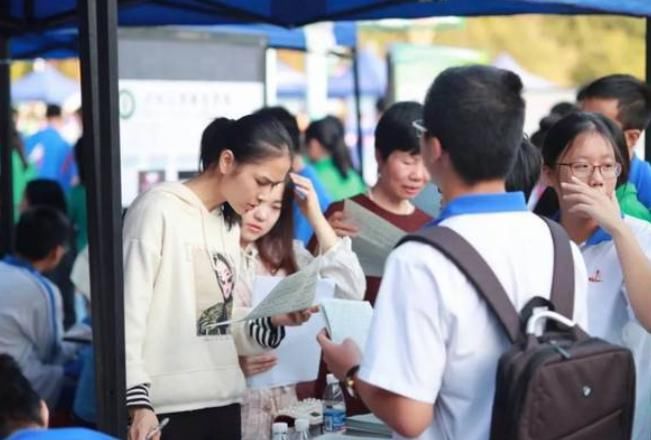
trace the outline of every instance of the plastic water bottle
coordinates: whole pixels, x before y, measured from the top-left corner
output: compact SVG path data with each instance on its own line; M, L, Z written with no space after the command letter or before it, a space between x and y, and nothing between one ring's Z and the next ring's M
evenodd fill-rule
M341 432L345 431L346 417L346 407L343 393L341 389L338 381L334 375L328 373L327 378L327 386L324 393L323 400L323 429L325 433L336 432Z
M295 432L294 436L293 436L292 440L310 440L311 438L309 431L310 427L309 420L305 419L296 419L294 424Z
M281 423L274 423L272 426L272 440L288 440L288 427L287 423Z

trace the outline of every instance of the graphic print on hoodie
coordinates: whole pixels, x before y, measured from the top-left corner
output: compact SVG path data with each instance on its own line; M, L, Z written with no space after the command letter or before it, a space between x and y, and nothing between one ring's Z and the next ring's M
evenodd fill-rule
M194 254L197 295L197 314L196 326L197 336L225 335L230 333L230 325L218 325L231 319L233 306L233 294L235 282L234 266L227 255L217 252L212 253L211 260L205 259L205 251L197 249ZM211 264L198 264L202 259Z

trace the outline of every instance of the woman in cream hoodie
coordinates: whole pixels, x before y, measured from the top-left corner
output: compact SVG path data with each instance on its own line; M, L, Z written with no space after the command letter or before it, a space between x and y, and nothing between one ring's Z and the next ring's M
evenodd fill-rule
M283 127L268 116L250 115L235 121L222 118L214 121L204 130L201 143L202 174L187 182L162 184L142 195L134 202L126 215L123 234L124 250L127 404L132 421L129 433L129 439L144 440L158 425L157 415L171 420L163 432L164 439L187 439L194 438L231 440L240 439L240 401L245 388L244 377L238 362L238 355L253 355L278 346L284 335L283 325L299 324L309 318L310 310L243 323L228 324L248 311L233 305L235 281L238 277L240 257L238 216L264 202L274 187L284 182L291 163L288 135Z

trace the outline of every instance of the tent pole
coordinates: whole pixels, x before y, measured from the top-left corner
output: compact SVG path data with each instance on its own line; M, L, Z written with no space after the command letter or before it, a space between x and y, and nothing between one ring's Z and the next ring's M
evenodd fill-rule
M646 27L645 48L645 52L646 58L645 62L646 72L646 80L647 84L651 84L651 18L646 18ZM647 162L651 162L651 133L646 129L645 142L645 150L644 148L645 155L645 159Z
M358 48L356 44L352 49L353 76L353 80L355 107L356 126L357 138L357 154L360 174L363 175L363 143L362 117L361 104L360 75L358 55Z
M123 280L121 224L121 192L118 105L117 38L117 0L86 0L79 3L83 117L85 157L89 166L87 199L88 213L89 251L92 298L93 339L95 348L95 364L99 429L119 438L125 438L127 425L125 405L125 374Z
M14 210L12 168L12 147L10 141L11 112L10 95L10 61L9 38L4 35L0 35L0 144L1 154L0 161L1 165L0 172L1 176L0 209L1 222L0 239L0 256L11 251L13 240L14 218Z

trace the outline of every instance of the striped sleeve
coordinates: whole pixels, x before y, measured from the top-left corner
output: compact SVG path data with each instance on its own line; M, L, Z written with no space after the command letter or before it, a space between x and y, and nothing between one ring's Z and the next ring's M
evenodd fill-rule
M151 409L153 411L149 396L149 384L140 384L127 389L126 396L127 403L127 407L139 407Z
M267 348L277 348L285 336L285 331L284 327L277 327L273 325L270 317L262 318L249 322L249 335L261 346Z

